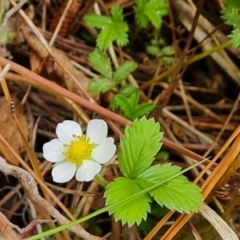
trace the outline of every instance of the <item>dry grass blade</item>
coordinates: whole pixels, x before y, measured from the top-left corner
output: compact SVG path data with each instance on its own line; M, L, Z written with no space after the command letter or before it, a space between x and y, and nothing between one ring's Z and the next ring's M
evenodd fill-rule
M225 240L237 240L239 239L236 234L224 220L214 211L206 204L204 203L202 203L201 208L200 206L199 212L203 217L209 221L211 225L215 228L221 237Z
M69 222L64 216L60 214L60 212L50 205L45 199L40 196L38 191L37 186L33 178L27 171L23 170L20 168L7 164L5 160L4 159L0 157L0 171L7 175L11 175L17 178L22 182L23 186L30 190L29 192L32 199L44 209L54 218L61 224L65 224ZM79 226L73 226L75 227L70 227L69 229L79 236L85 239L92 240L100 240L101 238L92 235L88 233L82 228Z
M232 145L229 149L226 154L218 165L213 171L211 175L206 179L201 188L202 188L204 200L207 197L217 183L233 162L236 158L239 153L239 149L238 147L240 143L240 126L239 126L220 150L214 158L205 168L199 175L195 180L196 184L202 176L216 161L223 152L228 148L231 143ZM172 239L175 235L192 216L193 214L186 215L186 214L180 216L168 230L163 236L161 239L163 240ZM144 240L151 239L151 238L159 229L172 214L172 212L169 212L159 223L151 232Z

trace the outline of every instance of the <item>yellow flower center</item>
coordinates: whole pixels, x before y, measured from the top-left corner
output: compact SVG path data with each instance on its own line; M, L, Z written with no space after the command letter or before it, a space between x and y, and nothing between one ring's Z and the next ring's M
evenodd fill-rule
M69 162L77 164L79 167L83 161L88 159L92 159L92 151L96 145L92 143L90 143L90 140L91 139L87 138L84 134L80 136L73 135L74 140L72 140L70 144L64 144L63 146L68 148L68 150L67 151L62 153L65 157L66 155L66 162Z

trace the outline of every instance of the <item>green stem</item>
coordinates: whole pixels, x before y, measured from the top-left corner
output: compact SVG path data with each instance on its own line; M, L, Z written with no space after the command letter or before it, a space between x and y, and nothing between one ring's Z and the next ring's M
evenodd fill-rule
M83 222L92 218L115 207L125 203L131 200L149 192L150 191L179 176L193 168L201 164L208 159L204 159L204 160L193 165L183 170L182 170L176 174L160 182L137 193L132 196L127 198L120 202L109 205L90 214L84 217L74 221L70 222L66 224L47 231L24 239L25 240L37 240L43 237L46 237L54 234L55 233L62 231L68 228Z
M204 58L210 55L215 52L217 52L232 45L231 42L227 42L212 48L211 49L204 52L193 57L188 59L188 60L183 63L183 67L186 67L194 62L195 62ZM140 88L142 90L146 89L146 88L152 84L152 83L157 82L163 79L169 75L171 75L175 70L177 66L178 65L174 65L166 71L150 80L142 85Z
M94 181L98 183L100 185L105 188L106 187L108 183L101 175L98 174L94 177Z

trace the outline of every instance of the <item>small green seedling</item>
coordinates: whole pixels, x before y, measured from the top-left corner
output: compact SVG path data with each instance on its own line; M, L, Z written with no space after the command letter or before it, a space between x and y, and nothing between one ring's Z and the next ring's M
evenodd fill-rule
M98 29L100 29L100 31L99 35L97 39L97 47L102 50L103 50L107 49L115 40L118 45L123 46L127 44L129 40L128 39L127 30L128 32L128 26L124 19L122 12L122 9L118 6L115 5L111 7L110 11L111 17L101 15L91 14L85 16L84 19L85 22Z

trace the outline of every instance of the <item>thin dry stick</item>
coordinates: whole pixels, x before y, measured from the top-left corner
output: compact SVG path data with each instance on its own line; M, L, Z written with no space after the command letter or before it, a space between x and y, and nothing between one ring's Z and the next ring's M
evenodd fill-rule
M217 167L213 170L212 174L208 177L201 187L203 190L202 194L203 194L204 199L205 199L222 176L226 170L232 164L236 157L239 153L239 148L238 148L240 140L240 126L239 126L230 137L219 151L214 158L199 175L194 181L194 183L197 183L198 181L202 176L216 161L231 143L234 141L232 145ZM183 225L192 217L193 213L187 215L183 213L167 231L164 235L162 239L172 239L175 235L178 229L182 228Z
M166 133L173 142L175 142L175 143L180 145L179 141L177 139L172 132L167 126L165 122L162 118L159 118L160 126L162 126L164 129L164 134ZM194 163L196 163L196 159L195 161L192 159L188 157L183 154L181 154L183 159L184 159L184 160L189 166L193 164ZM190 170L194 175L195 176L196 176L200 173L199 172L197 168L194 168Z
M212 144L213 142L213 140L212 139L201 132L188 124L188 123L182 120L174 114L170 112L170 111L165 108L162 110L163 116L171 117L170 118L172 119L188 130L195 134L203 140L208 143Z
M238 108L239 101L240 97L240 91L239 93L230 112L220 131L212 144L207 151L203 156L204 157L208 155L212 150L214 148L214 144L218 142L218 141L221 137L225 129L229 123L234 113Z
M189 122L192 127L194 127L194 122L192 116L191 111L189 107L189 104L186 97L186 93L184 88L182 79L179 80L179 85L180 91L182 95L182 98L185 108L188 118Z
M217 120L218 122L223 123L225 122L219 117L219 116L209 109L205 107L201 104L191 97L190 96L186 96L187 101L200 110L204 112L203 113ZM181 92L176 89L174 89L174 94L180 97L181 99L182 95L181 97ZM168 86L168 84L164 83L160 83L160 85L166 89Z
M31 174L30 174L26 171L18 167L7 164L7 163L1 156L0 159L0 171L4 174L13 176L19 179L24 187L28 189L29 189L29 193L32 199L40 206L44 209L54 218L61 224L63 225L69 223L69 220L68 220L57 210L51 205L43 198L39 195L38 189L35 181ZM81 237L88 240L99 240L103 238L91 235L78 225L76 226L70 227L69 229L76 234Z
M4 67L4 68L0 74L0 82L3 80L7 72L10 70L11 66L9 63Z
M94 104L83 98L57 85L53 83L25 68L9 60L5 59L0 56L0 64L5 65L11 62L12 70L17 72L23 75L23 76L10 73L7 74L12 77L9 78L20 83L20 81L36 86L36 85L40 88L46 91L46 90L54 92L55 95L62 97L66 97L72 100L82 106L103 116L124 126L130 126L132 122L115 113L96 104ZM182 153L196 160L201 161L203 157L195 153L172 142L165 138L163 138L162 141L165 146L169 148ZM112 128L116 133L119 137L123 135L118 128L116 129Z
M68 69L67 69L59 62L57 58L54 57L53 53L48 44L46 40L40 32L33 23L30 18L26 15L24 11L20 9L19 12L20 14L24 19L28 25L39 39L43 45L47 50L50 55L54 60L63 70L73 81L79 89L85 98L89 99L89 101L94 102L94 101L84 88ZM16 2L14 0L10 0L13 5L16 6Z
M217 231L222 238L222 239L227 240L239 240L239 239L236 234L226 222L214 211L205 203L203 202L200 207L199 211L204 218L208 220Z

